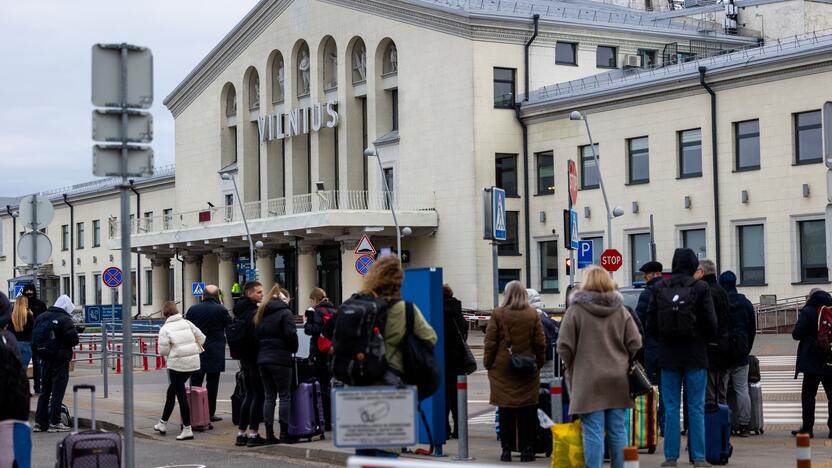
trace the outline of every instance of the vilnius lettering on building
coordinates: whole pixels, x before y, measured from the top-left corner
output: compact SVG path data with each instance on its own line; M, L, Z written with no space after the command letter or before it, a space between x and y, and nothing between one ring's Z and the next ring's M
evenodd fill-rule
M311 131L318 132L322 127L331 128L337 127L339 120L339 115L336 110L337 102L331 101L324 104L318 103L307 107L291 109L287 114L269 114L258 119L258 125L260 140L262 142L284 139L303 134L307 134Z

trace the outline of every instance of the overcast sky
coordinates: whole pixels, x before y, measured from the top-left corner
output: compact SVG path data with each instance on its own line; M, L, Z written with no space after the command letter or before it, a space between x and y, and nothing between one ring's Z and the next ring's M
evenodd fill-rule
M172 116L162 103L163 99L255 4L257 0L145 0L141 1L99 0L31 0L4 2L0 19L0 196L17 196L65 186L93 179L91 147L90 57L92 44L126 42L151 48L154 58L154 140L155 162L157 167L174 163L174 129Z

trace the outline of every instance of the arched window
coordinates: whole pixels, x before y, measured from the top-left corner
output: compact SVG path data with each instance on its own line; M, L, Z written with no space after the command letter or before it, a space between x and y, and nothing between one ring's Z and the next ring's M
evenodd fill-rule
M260 105L260 91L259 76L256 70L252 70L248 82L248 101L249 109L254 110L259 109Z
M309 52L309 48L307 44L303 42L297 53L297 93L298 97L308 96L310 93L310 88L311 78L310 74L311 70L311 58Z
M353 46L351 57L352 63L352 67L351 75L353 84L361 83L366 81L367 66L367 60L366 47L364 42L359 38Z
M323 80L324 90L329 90L337 88L337 66L338 60L336 42L330 37L326 39L323 48L322 66L323 72Z
M283 101L284 97L285 71L283 56L278 52L277 52L272 62L271 73L272 99L273 103L278 103Z
M225 111L225 115L228 117L236 116L237 112L236 97L236 93L234 87L230 86L226 94Z
M391 41L388 45L384 52L383 61L382 74L385 75L396 74L398 70L398 64L397 49L395 44Z

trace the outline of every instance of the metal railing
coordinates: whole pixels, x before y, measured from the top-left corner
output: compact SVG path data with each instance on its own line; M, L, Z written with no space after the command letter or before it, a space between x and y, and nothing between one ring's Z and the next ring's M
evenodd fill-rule
M332 211L384 211L389 210L386 191L341 190L328 190L314 193L297 195L289 197L243 203L247 221ZM165 214L131 220L131 233L137 235L219 225L243 221L239 204L226 206L214 207L171 214ZM433 192L394 192L391 197L397 211L426 211L433 210L435 205ZM119 238L119 221L116 217L109 219L111 238Z
M792 327L796 324L800 312L808 297L804 295L777 300L775 304L754 304L757 320L757 334L773 334L790 332Z

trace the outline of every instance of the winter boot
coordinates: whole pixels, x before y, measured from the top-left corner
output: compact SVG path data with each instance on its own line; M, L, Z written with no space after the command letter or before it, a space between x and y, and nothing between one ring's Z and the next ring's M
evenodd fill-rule
M153 430L154 428L154 431L158 432L162 435L166 435L166 426L167 422L161 419L160 419L158 423L154 425Z
M297 438L295 438L289 435L288 427L287 423L280 422L280 434L279 439L281 444L294 444L298 442Z
M192 428L191 426L184 426L181 432L176 438L176 440L191 440L194 438Z

